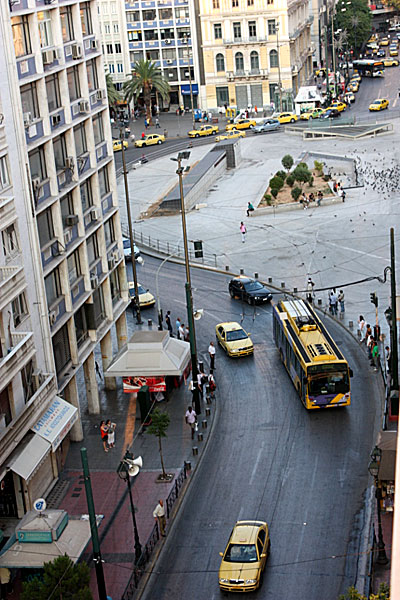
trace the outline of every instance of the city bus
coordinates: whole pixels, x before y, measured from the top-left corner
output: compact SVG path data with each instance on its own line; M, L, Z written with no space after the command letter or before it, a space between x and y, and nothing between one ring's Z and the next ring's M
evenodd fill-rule
M385 68L382 60L368 59L362 59L358 60L353 60L353 69L357 71L361 76L366 76L370 77L383 76Z
M353 374L346 360L310 304L302 300L281 300L273 308L273 332L275 343L280 353L281 359L306 409L318 409L350 405L350 378Z

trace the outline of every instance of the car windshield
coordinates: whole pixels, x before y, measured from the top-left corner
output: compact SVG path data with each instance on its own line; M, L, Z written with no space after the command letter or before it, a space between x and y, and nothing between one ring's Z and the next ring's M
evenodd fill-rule
M264 289L262 284L261 283L256 281L252 281L244 284L245 289L247 292L251 292Z
M243 329L237 329L239 330L229 331L226 334L226 340L229 342L245 339L248 337L246 333Z
M123 242L123 248L126 249L130 249L130 240L128 239L124 239Z
M138 287L138 293L140 294L144 294L148 291L139 284Z
M249 562L257 562L258 558L257 555L256 546L253 544L230 544L223 559L227 562L234 562L238 563Z
M322 375L318 377L311 379L309 383L309 396L316 396L330 394L347 393L349 390L349 384L347 372L334 372L336 373Z

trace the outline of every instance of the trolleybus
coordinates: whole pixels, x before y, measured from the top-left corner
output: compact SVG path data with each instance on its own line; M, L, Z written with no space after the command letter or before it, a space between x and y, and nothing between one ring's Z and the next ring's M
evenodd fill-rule
M353 60L353 68L363 77L367 76L372 77L383 76L385 69L384 64L382 60L368 59L362 59L358 60Z

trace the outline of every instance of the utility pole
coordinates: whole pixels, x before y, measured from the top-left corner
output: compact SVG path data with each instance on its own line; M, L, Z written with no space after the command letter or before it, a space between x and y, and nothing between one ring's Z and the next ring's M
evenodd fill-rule
M393 390L398 390L399 379L398 376L398 346L397 323L396 291L395 262L394 228L390 228L391 270L391 303L392 313L391 344L391 361L392 371L391 386Z
M192 124L193 129L195 129L195 117L194 113L193 92L192 82L191 69L190 59L189 46L189 38L186 34L185 38L187 55L189 74L190 96L191 102ZM193 50L192 53L193 55Z
M335 14L334 9L332 14L331 21L331 27L332 49L332 62L334 77L334 91L335 99L337 99L337 90L336 69L336 54L335 47L334 26L334 20Z
M331 95L329 79L329 67L328 44L328 34L329 12L327 0L326 0L325 5L326 10L325 13L325 62L326 84L326 94L327 100L329 105L331 101Z

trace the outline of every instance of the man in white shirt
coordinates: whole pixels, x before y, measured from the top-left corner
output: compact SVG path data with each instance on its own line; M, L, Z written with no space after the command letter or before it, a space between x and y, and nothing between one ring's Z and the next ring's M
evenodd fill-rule
M185 414L185 419L187 424L189 424L191 428L191 436L194 440L194 436L197 419L197 416L191 405L189 405L187 410Z
M211 340L209 347L208 346L208 351L210 358L210 370L212 374L215 368L215 354L216 352L215 347L213 342Z
M158 522L159 527L161 536L165 538L166 520L165 513L165 509L163 505L163 501L164 500L160 499L154 511L153 512L153 516Z
M178 337L180 340L184 340L185 336L185 327L183 323L179 326L178 331Z

